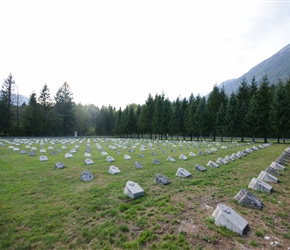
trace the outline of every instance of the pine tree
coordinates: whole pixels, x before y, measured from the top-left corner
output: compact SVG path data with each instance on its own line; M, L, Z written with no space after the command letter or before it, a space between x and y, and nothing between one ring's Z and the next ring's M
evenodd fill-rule
M226 109L223 103L223 101L220 106L216 115L216 128L219 132L220 130L220 140L223 141L223 133L225 129L226 124L225 123L226 119L225 121L226 113Z
M237 121L238 117L237 108L237 99L235 93L233 92L230 97L227 104L225 122L226 126L225 127L226 131L230 134L231 139L231 143L233 140L233 135L237 128Z
M48 122L51 121L49 114L50 110L52 107L52 102L49 89L47 85L45 84L42 89L39 96L38 101L41 107L42 111L42 126L41 130L43 135L47 135L50 131L50 127L52 126L52 123Z
M255 134L259 129L260 119L259 108L256 96L255 97L255 93L250 100L248 109L247 113L245 117L246 124L246 128L249 133L251 133L252 137L252 142L255 142Z

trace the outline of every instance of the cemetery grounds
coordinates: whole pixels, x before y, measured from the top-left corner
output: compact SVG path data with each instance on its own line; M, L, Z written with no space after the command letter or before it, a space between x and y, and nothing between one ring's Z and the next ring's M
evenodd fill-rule
M261 142L256 144L246 143L228 143L181 141L172 141L102 138L38 138L0 140L0 249L276 249L290 249L290 177L288 165L278 178L280 183L270 183L274 190L271 194L248 189L251 179L267 168L290 145L284 144L275 144L260 149L218 168L211 168L207 166L209 160L215 161L219 158L254 146L265 145ZM250 230L243 237L223 227L215 226L212 214L219 202L229 206L248 221ZM248 190L263 202L264 208L260 210L240 205L232 198L242 189ZM146 194L138 199L132 199L124 194L124 188L128 180L137 182ZM160 185L153 183L157 173L161 173L172 182L167 185ZM87 182L81 181L80 176L84 170L90 171L95 179ZM175 175L180 166L192 174L191 178L182 178ZM85 153L88 147L94 164L85 165ZM108 170L111 165L118 167L121 172L115 175L109 174ZM196 163L208 168L204 173L194 169ZM211 154L199 155L198 151L205 152L206 149L218 149ZM67 168L55 169L56 162L63 162ZM35 147L36 156L28 156L31 147ZM39 162L40 155L47 155L48 161ZM73 158L63 157L74 148ZM106 162L107 156L112 156L116 162ZM144 168L137 169L134 165L137 160ZM188 160L179 160L181 154L187 155ZM161 164L157 165L152 163L153 159L159 159ZM172 156L177 162L167 161L168 156ZM123 158L126 153L132 158L127 161ZM196 157L188 156L190 152L196 153ZM27 150L27 154L20 154L20 150ZM52 156L51 151L58 152ZM41 148L47 151L41 153ZM140 159L139 154L145 156Z

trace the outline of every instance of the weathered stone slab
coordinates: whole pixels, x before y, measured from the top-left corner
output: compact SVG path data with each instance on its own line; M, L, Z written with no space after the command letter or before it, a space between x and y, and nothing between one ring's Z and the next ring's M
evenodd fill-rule
M168 178L163 175L158 173L159 174L156 174L154 181L154 183L159 184L166 185L170 183L172 182L168 179Z
M80 175L81 180L85 181L89 181L93 180L93 176L92 173L88 172L90 171L84 170L81 175L81 177Z
M109 154L105 151L103 151L102 150L101 155L107 155Z
M207 164L207 166L214 168L218 168L220 166L218 164L210 160Z
M201 172L207 171L206 170L206 168L198 164L195 165L195 170L197 170Z
M266 182L272 182L277 183L279 182L277 177L276 177L272 175L266 171L261 171L258 177L258 179L259 179Z
M31 151L27 154L30 156L36 156L36 155L35 151Z
M268 167L264 170L266 171L272 175L281 175L281 173L276 169L269 166L270 167Z
M139 159L140 158L144 158L144 155L142 154L138 154Z
M66 167L64 163L60 162L58 162L55 164L55 168L58 169L62 169Z
M19 148L18 147L14 147L13 150L14 151L19 151Z
M200 151L198 151L198 154L202 156L206 155L203 153L205 152Z
M74 154L78 151L75 149L76 148L70 150L71 155L72 154Z
M143 168L143 166L140 162L136 161L134 165L136 168Z
M109 162L115 162L115 159L111 156L107 156L106 161Z
M262 209L263 207L263 206L262 202L251 193L248 191L244 189L242 189L236 194L237 195L233 198L238 201L239 204L251 207L258 209Z
M220 164L226 165L227 163L228 165L228 162L222 158L219 157L216 162Z
M154 164L160 165L161 163L161 161L157 159L153 159L152 162Z
M73 158L73 155L70 153L66 153L65 156L65 158Z
M242 157L237 155L237 154L234 153L230 156L235 159L240 159Z
M121 172L116 166L110 166L109 170L108 171L109 173L115 175L113 174L117 174Z
M189 156L193 157L196 157L196 154L192 152L191 153L190 151Z
M225 161L229 162L230 161L235 161L235 159L227 155L226 154Z
M156 152L151 152L152 157L153 156L156 156L157 155Z
M132 159L131 156L130 156L126 154L125 154L123 158L126 160L128 160Z
M249 228L249 226L248 222L231 208L226 206L226 205L219 203L221 204L218 204L212 215L213 216L215 220L215 224L219 226L224 226L228 229L240 235L245 235L245 234Z
M124 194L127 195L133 199L143 196L144 196L144 190L136 183L132 181L127 181L124 191Z
M85 163L86 165L90 165L94 164L94 161L92 159L88 158L85 159Z
M248 148L245 150L248 154L253 152L253 150L249 148Z
M186 178L191 177L191 173L186 170L186 169L179 167L176 173L176 176Z
M44 161L48 161L48 157L44 155L42 155L39 157L39 161L43 162Z
M241 157L243 156L247 156L246 155L244 152L240 151L239 152L238 150L237 155Z
M84 155L86 157L91 157L91 154L89 152L85 152Z
M188 160L188 159L185 155L181 154L179 157L179 159L184 160Z
M22 150L21 149L20 154L26 154L28 152L26 150Z
M270 167L275 169L278 170L285 170L285 167L282 165L276 162L272 162L270 166Z
M176 161L172 156L168 156L167 160L171 162L176 162Z
M249 185L248 186L248 187L253 189L254 190L258 190L264 192L271 193L273 191L273 187L265 182L257 178L252 178L252 179Z
M213 152L217 152L218 150L215 148L211 148L212 153Z
M212 151L208 149L206 149L205 152L209 154L212 154Z
M41 150L40 148L40 153L46 153L46 150L42 148Z

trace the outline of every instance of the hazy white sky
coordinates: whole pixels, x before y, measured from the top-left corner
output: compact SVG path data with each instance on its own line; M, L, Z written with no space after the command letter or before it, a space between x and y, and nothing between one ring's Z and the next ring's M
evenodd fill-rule
M226 80L239 77L256 65L271 56L290 43L290 2L240 1L168 1L164 0L148 1L135 0L131 1L71 1L67 0L49 1L6 1L0 0L0 29L1 33L0 46L0 75L1 85L11 72L19 89L19 93L28 97L34 90L38 95L44 84L48 84L52 97L66 80L71 88L75 102L84 104L92 103L100 107L110 104L118 109L132 103L143 104L150 93L154 95L163 93L171 100L181 97L189 97L191 93L204 96L212 90L213 86Z

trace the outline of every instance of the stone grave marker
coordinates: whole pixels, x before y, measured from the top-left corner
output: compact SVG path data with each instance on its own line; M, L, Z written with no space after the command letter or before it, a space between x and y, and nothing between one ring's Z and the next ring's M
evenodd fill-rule
M27 154L30 156L36 156L36 155L35 151L31 151Z
M152 156L156 156L157 155L156 152L152 152L151 154Z
M272 182L277 183L279 182L278 178L272 175L266 171L261 171L258 177L258 179L259 179L266 182Z
M237 195L233 198L238 201L239 204L247 206L258 209L262 210L263 206L262 202L251 193L248 191L244 189L242 189L236 194Z
M85 152L84 155L86 157L91 157L91 154L89 152Z
M109 154L105 151L103 151L102 150L101 155L107 155Z
M172 156L168 156L167 160L171 162L176 162L176 161Z
M144 190L136 183L132 181L127 181L124 191L124 194L129 196L130 198L134 199L139 197L144 196Z
M22 150L21 149L20 154L26 154L28 152L26 150Z
M52 155L57 155L57 151L51 150L50 153Z
M94 164L94 161L90 158L86 158L84 162L85 162L86 165L90 165Z
M210 160L207 164L207 166L211 167L212 168L217 168L220 166L218 164Z
M60 162L58 162L55 164L55 168L58 169L62 169L66 167L64 163Z
M156 174L154 181L155 182L153 183L166 185L172 182L168 179L168 178L163 175L158 173L159 174Z
M264 192L271 193L273 191L273 187L265 182L257 178L252 178L252 179L249 185L247 186L250 188L254 190L258 190Z
M115 162L115 159L111 156L107 156L106 161L109 162Z
M215 148L211 148L212 153L213 152L217 152L218 150Z
M228 164L228 162L222 158L219 157L216 162L220 164L224 164L222 165Z
M190 151L189 156L193 157L196 157L196 154L192 152L191 153Z
M230 161L235 161L235 159L227 155L226 154L225 161L229 162Z
M70 153L66 153L65 156L65 158L73 158L73 155Z
M276 162L272 162L270 166L270 167L275 169L278 170L285 170L285 167L282 165Z
M242 157L237 155L238 154L232 153L231 158L236 159L240 159Z
M270 167L268 167L264 170L266 171L272 175L281 175L281 173L276 169L269 166Z
M226 205L219 203L221 204L218 204L212 215L213 216L215 220L215 224L219 226L224 226L228 229L242 236L246 233L249 228L249 226L248 222L231 208L226 206Z
M185 155L181 154L179 157L179 159L184 160L188 160L188 159Z
M137 169L138 167L138 169L143 168L143 166L140 162L136 161L134 165Z
M143 154L139 154L138 157L140 158L144 158L144 155Z
M123 158L126 160L130 160L131 158L131 156L130 156L126 154L125 154Z
M14 151L19 151L19 148L18 147L14 147L13 150Z
M198 151L198 154L202 156L206 155L203 153L205 152L200 151Z
M121 172L116 166L110 166L110 167L108 171L109 173L113 175L116 174L117 174Z
M44 155L41 155L39 158L40 163L41 162L46 161L48 161L48 157Z
M54 149L51 145L50 147L49 145L48 150L53 150Z
M179 167L176 173L176 176L180 177L187 178L192 176L191 173L186 170L186 169Z
M152 162L154 164L160 165L161 164L160 160L156 159L153 159Z
M237 155L241 157L243 156L247 156L246 155L244 152L240 151L239 152L238 150Z
M118 150L117 149L116 154L120 154L122 153Z
M212 154L212 151L208 149L206 149L205 152L209 154Z
M195 170L197 170L201 172L207 171L206 170L206 168L198 164L195 165Z
M249 154L253 152L253 150L249 148L248 147L245 151Z
M40 148L40 153L46 153L46 150L42 148L41 150Z
M92 173L88 172L90 171L84 170L81 175L80 178L82 180L86 182L86 181L90 181L93 180L93 176Z

